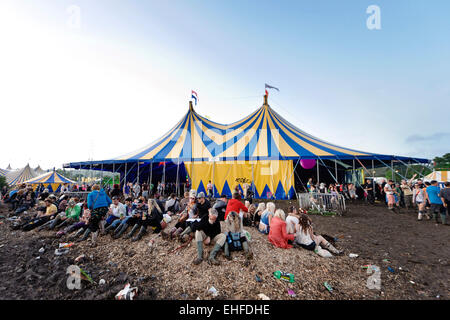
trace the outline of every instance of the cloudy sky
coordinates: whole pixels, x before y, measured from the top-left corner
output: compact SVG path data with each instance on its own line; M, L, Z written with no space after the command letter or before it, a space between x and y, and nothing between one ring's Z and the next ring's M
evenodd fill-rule
M1 139L0 168L40 164L43 168L60 167L65 162L107 159L138 149L164 134L187 112L191 89L196 90L200 98L196 111L219 123L229 123L239 120L263 104L264 82L279 87L281 92L270 92L269 103L281 115L305 131L335 144L370 152L431 158L450 152L450 38L449 1L377 0L319 1L121 1L107 0L85 1L1 0L0 5L0 117ZM372 4L380 7L381 30L368 30L366 22L369 16L365 9Z

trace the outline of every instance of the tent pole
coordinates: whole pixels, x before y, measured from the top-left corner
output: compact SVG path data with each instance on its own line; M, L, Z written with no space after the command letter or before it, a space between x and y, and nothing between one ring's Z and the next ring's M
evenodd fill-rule
M286 181L285 182L286 186L287 185L295 171L298 164L300 160L300 156L297 161L295 166L294 167L293 171L289 177L290 178ZM294 180L294 192L295 190L295 178ZM289 200L289 195L288 198Z
M414 169L410 163L409 165L405 163L401 160L397 158L395 159L399 161L402 163L407 166L407 167L411 169L415 172L422 176L422 178L426 177L421 173L423 172L423 168L422 167L422 172L420 172Z
M127 163L125 163L125 170L124 185L128 184L127 183Z
M372 182L373 192L372 190L374 198L376 197L375 184L374 176L375 172L374 167L374 160L372 158Z
M255 195L255 190L254 175L254 164L252 161L252 186L253 198Z
M213 189L212 194L213 192L213 198L215 198L215 190L214 185L215 187L214 181L215 183L214 179L215 175L215 161L213 161L212 179L212 185Z
M103 185L103 162L101 165L101 185Z
M319 164L320 166L319 162L319 160L318 162L316 158L316 162L317 174L317 185L319 185Z
M166 164L164 160L163 165L163 174L162 181L163 185L162 192L163 196L165 193L165 172Z
M151 186L152 184L152 173L153 169L152 171L153 167L153 157L150 164L150 181L149 185L150 191L150 195L152 192Z
M137 167L138 165L137 170L137 183L139 186L140 180L140 168L139 159L137 162Z
M394 173L393 164L393 160L391 160L391 169L392 179L394 182L395 184L396 182L396 181Z
M178 198L179 196L179 177L178 179L179 171L179 159L178 157L177 167L176 182L176 192Z
M331 172L320 157L318 155L318 159L322 162L323 165L327 170L333 178L334 179L336 183L338 183L337 178L335 178Z
M391 167L380 159L376 157L375 158L382 163L385 167L389 168ZM407 180L409 179L407 179L402 175L399 173L400 176L405 179Z
M335 160L334 158L335 167L335 171L336 181L338 184L338 179L337 181L338 177L337 164L336 158Z
M296 172L295 170L294 173L294 174L298 176L297 177L302 185L304 190L306 190L308 193L308 190L303 183L299 176ZM295 190L295 185L294 188ZM296 190L295 191L296 193Z
M355 168L355 161L353 158L352 163L352 184L355 184L356 186L356 179L355 175L356 177Z

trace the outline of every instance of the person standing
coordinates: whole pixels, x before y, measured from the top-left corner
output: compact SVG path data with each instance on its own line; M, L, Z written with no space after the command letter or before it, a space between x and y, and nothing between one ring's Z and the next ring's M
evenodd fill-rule
M441 190L440 189L438 185L436 180L432 180L431 185L426 188L426 196L428 199L430 203L430 208L436 223L438 224L438 212L441 216L441 220L442 224L445 224L446 217L442 199L439 196Z
M213 196L213 186L211 182L211 181L210 179L207 185L207 195L209 199L210 201Z
M92 192L89 193L87 199L87 207L91 212L91 216L89 221L89 225L80 241L85 241L91 232L92 234L92 245L95 247L98 234L99 225L109 210L109 206L113 203L109 196L107 196L104 190L100 188L99 184L94 184L92 188Z
M447 214L447 216L450 216L450 182L446 181L444 185L445 186L444 189L442 189L439 195L440 196L443 203L444 208L446 208ZM446 223L446 221L445 212L442 216L442 212L441 214L441 218L443 217L443 224L450 225Z
M389 211L390 210L394 210L395 202L394 192L392 186L390 185L394 183L392 182L394 181L390 180L386 183L383 189L385 194L386 194L388 206Z
M402 180L401 185L400 187L403 193L403 202L405 206L405 208L410 209L412 208L412 201L413 193L410 187L410 185L406 180Z
M373 182L372 184L371 180L367 179L365 184L363 185L362 186L366 194L366 198L368 203L370 204L374 204L374 197L375 199L374 193Z

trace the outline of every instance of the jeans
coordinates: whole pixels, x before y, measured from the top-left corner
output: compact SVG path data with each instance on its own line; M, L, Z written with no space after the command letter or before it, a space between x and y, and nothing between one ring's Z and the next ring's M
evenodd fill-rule
M125 225L130 217L126 217L122 220L118 219L116 219L111 223L111 227L114 228L120 224L124 225L124 223Z

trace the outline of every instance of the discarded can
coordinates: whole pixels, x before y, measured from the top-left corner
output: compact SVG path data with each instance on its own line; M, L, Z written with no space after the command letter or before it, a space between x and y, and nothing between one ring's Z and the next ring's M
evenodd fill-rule
M257 282L262 282L262 279L257 275L255 275L255 278Z
M273 274L275 278L290 282L291 283L295 282L294 277L294 275L290 273L286 273L278 270L279 271L275 271Z
M73 243L60 243L59 246L60 250L62 248L69 248L75 244Z
M324 282L324 285L325 287L330 293L333 292L333 288L331 286L328 282Z
M389 267L387 267L390 272L393 273L395 272L394 269L388 266Z

